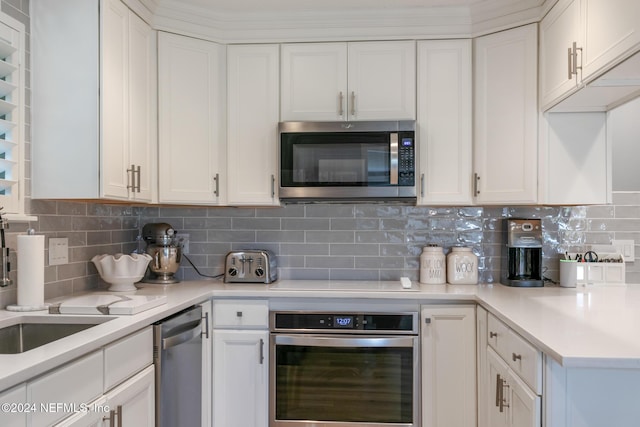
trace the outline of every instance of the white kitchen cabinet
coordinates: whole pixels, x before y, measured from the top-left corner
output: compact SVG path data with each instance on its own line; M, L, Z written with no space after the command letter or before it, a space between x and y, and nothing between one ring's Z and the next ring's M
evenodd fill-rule
M159 128L159 163L161 167L159 177L159 203L172 203L222 205L226 204L227 172L226 149L226 77L225 46L207 41L170 33L160 32L158 36Z
M578 88L581 76L576 75L573 71L573 42L577 44L580 38L580 0L560 0L540 22L540 103L543 110L565 95Z
M75 414L70 417L65 419L59 423L55 424L55 427L111 427L105 425L106 421L110 416L106 398L103 396L87 405L85 409L75 413Z
M607 112L584 112L582 113L541 113L540 122L540 162L539 199L540 203L565 205L604 204L611 202L612 170L611 148L607 132Z
M282 90L281 121L382 120L414 120L416 111L415 102L416 74L415 41L386 41L380 42L324 43L282 44L282 65L281 84Z
M3 409L0 414L0 419L2 422L3 427L26 427L27 411L19 410L20 406L27 402L26 384L23 383L1 393L0 394L0 404ZM5 408L4 404L9 406Z
M619 102L623 102L632 92L637 92L640 73L637 68L612 74L603 80L599 77L640 50L640 3L634 0L614 0L605 2L598 0L559 0L541 22L540 29L540 91L542 112L552 108L556 111L602 111ZM561 103L568 96L572 97Z
M476 427L476 410L477 406L476 389L476 319L475 306L466 306L462 305L448 306L440 305L436 306L424 305L421 310L422 323L421 334L423 403L422 408L422 427L450 426L455 427Z
M537 201L538 144L537 95L537 24L531 24L474 39L475 65L474 158L474 201L479 204L531 204Z
M151 365L146 368L109 392L105 395L108 406L110 410L108 415L109 421L106 427L124 427L128 426L143 427L155 427L155 399L154 376L154 366Z
M33 169L32 184L34 198L95 198L151 202L157 199L157 73L156 32L119 0L61 0L54 3L44 0L31 2L32 31L33 117L33 162L39 166Z
M266 427L268 423L268 370L269 363L268 302L264 300L213 300L213 376L214 380L213 393L213 427Z
M232 45L227 47L228 128L227 147L228 205L279 205L276 188L279 106L279 45L265 44L263 45Z
M486 418L486 426L495 427L505 426L512 427L540 427L542 416L541 404L543 391L542 372L542 353L525 340L492 314L487 315L485 358L485 378L483 382L483 391L479 393L479 405L484 406L483 411Z
M477 398L478 418L478 427L492 427L488 422L488 406L484 401L484 393L488 388L487 380L489 376L485 373L487 369L486 356L488 330L487 319L488 314L486 310L480 306L476 306L476 346L477 386L478 394Z
M471 204L473 200L471 189L472 163L472 63L471 40L438 40L436 41L420 41L417 45L417 119L416 123L419 159L418 204Z

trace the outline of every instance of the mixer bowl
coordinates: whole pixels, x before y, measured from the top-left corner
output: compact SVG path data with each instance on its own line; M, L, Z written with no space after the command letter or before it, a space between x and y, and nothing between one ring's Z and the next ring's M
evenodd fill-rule
M119 292L128 291L133 291L137 289L134 284L142 279L145 273L147 266L153 257L147 254L123 254L119 253L114 255L106 254L94 256L91 260L94 264L99 274L103 280L111 285L107 290Z

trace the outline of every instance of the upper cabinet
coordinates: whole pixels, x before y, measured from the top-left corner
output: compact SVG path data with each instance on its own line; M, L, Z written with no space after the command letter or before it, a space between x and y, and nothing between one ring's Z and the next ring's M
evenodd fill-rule
M264 45L230 45L227 49L227 103L228 107L227 126L228 134L227 145L228 205L280 205L276 192L278 132L279 80L279 46L274 44Z
M170 33L160 32L158 37L159 51L158 55L159 97L159 162L162 166L162 172L159 176L159 202L164 203L179 203L221 205L226 203L226 73L225 46L211 42Z
M477 204L528 204L537 202L537 160L538 156L537 109L537 24L530 24L525 26L481 37L474 40L475 47L474 176L474 197Z
M541 107L544 112L553 107L554 111L604 111L640 93L640 69L637 65L638 60L629 64L620 64L621 69L616 72L615 67L640 49L640 2L633 0L560 0L543 19L540 26L540 85ZM564 101L569 95L573 95Z
M472 154L472 41L468 40L445 40L419 41L417 47L417 135L419 159L418 164L418 204L471 204L473 200L471 192Z
M152 202L157 200L157 75L156 32L119 0L61 0L53 3L45 0L35 0L31 3L32 25L32 106L33 162L37 167L32 168L32 192L34 198L96 198Z
M415 120L416 59L414 41L290 44L282 44L281 75L281 121L392 120Z

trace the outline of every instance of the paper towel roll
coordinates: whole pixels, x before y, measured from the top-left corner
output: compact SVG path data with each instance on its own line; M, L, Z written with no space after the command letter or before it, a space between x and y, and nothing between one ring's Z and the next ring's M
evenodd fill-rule
M43 235L17 235L17 262L18 266L17 279L17 305L22 306L40 306L44 304L44 243L45 239Z

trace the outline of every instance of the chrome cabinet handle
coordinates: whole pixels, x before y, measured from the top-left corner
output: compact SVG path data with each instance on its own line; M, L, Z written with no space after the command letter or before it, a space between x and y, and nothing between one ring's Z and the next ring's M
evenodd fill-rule
M578 51L582 52L582 48L578 48L576 42L573 42L572 49L573 47L573 70L576 77L577 79L578 70L582 70L582 66L578 66L577 57L577 53Z
M220 195L219 188L219 175L217 172L213 178L215 185L214 195L217 197L221 196Z
M493 338L498 336L498 333L496 332L491 332L490 330L489 334L489 338Z
M352 91L351 98L351 115L354 116L356 115L355 102L355 93L356 92Z
M127 190L131 190L131 191L135 192L135 165L133 164L132 163L130 168L126 169L127 175Z
M260 339L260 363L261 365L264 364L264 340L262 339Z
M207 312L205 312L203 317L202 318L203 321L205 325L205 328L203 332L202 331L202 336L203 336L207 339L209 339L209 313Z
M568 50L568 80L571 80L573 77L574 71L573 73L572 58L573 56L571 47L569 47Z
M117 416L117 426L120 427L124 427L122 417L123 417L122 410L122 405L118 405L116 410Z
M103 417L103 421L109 421L109 427L115 427L115 424L116 410L110 410L108 418L107 416L105 416Z
M344 112L343 104L344 100L343 91L339 92L339 97L338 114L339 116L343 116Z
M275 175L272 174L271 177L271 197L274 198L275 196Z
M516 353L512 353L512 361L515 362L519 360L522 360L522 356L518 354L518 356Z
M473 192L475 196L479 195L480 194L479 185L480 177L478 173L474 173L473 184Z
M500 403L502 399L501 393L502 387L501 388L502 382L500 374L497 374L496 383L496 401L495 406L498 407L500 406Z
M420 191L421 197L425 198L424 197L425 193L425 188L424 190L425 185L424 178L425 180L425 176L423 172L421 175L420 182Z
M509 388L509 385L508 385L506 380L502 379L501 380L500 394L501 398L500 401L499 410L501 413L504 412L504 408L508 408L509 406L506 400L506 398L504 394L504 388Z
M135 191L139 193L141 192L141 166L137 165L135 174L137 177L137 184L134 183L135 187Z

